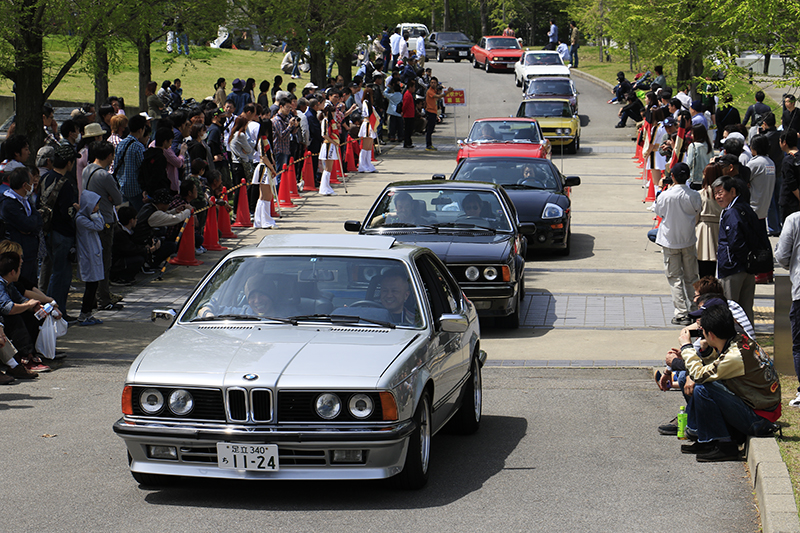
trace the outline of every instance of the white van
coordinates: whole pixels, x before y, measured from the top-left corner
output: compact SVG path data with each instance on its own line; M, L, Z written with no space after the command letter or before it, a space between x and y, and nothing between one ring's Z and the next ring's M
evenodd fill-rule
M401 37L405 31L409 33L409 52L416 50L416 45L417 39L421 37L424 38L428 36L430 32L425 24L413 23L403 23L396 25L400 30Z

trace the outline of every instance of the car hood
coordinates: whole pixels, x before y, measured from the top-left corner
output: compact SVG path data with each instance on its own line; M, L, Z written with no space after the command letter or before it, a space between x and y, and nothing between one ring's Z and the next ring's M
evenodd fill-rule
M535 117L538 122L542 128L558 128L573 127L576 119L572 118L560 117Z
M548 202L560 205L563 195L548 191L527 189L521 189L505 188L506 192L511 199L517 211L519 219L522 224L540 221L545 206Z
M418 334L418 330L400 329L388 330L380 328L353 326L313 326L222 324L205 323L200 325L177 325L169 329L146 348L132 366L128 377L129 382L219 387L241 385L289 388L347 386L373 387L389 366ZM258 375L256 380L244 380L246 374ZM190 345L192 350L180 349Z
M506 262L514 238L512 234L483 235L466 231L461 234L456 233L438 234L421 234L391 235L401 242L429 248L446 264L456 264L468 262L485 263L491 263Z
M570 70L567 66L551 65L528 65L523 67L523 71L525 75L546 76L555 76L570 77Z

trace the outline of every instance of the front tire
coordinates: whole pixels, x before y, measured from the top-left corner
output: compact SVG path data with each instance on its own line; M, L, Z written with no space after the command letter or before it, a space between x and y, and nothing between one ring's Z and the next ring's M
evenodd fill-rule
M416 427L408 439L408 448L403 469L396 477L396 481L401 488L408 489L421 489L427 482L428 478L431 442L432 433L430 396L427 390L422 395L414 419Z
M484 63L483 67L486 73L490 73L491 71L491 66L490 68L488 57Z
M569 227L565 238L566 240L566 247L562 249L557 250L557 254L561 256L569 256L571 251L571 227Z
M580 137L576 136L572 143L570 143L567 147L567 153L571 154L575 154L579 151L580 147Z
M500 321L501 327L508 329L518 329L520 325L520 314L521 300L520 295L518 289L518 294L515 309L513 313L499 319Z
M473 55L473 66L475 69L479 69L480 68L480 64L478 62L477 57L476 59Z
M462 403L458 411L449 424L450 428L456 433L465 435L475 433L479 428L482 412L482 377L480 364L477 357L472 357L471 374L469 381L465 386Z
M445 60L444 59L441 54L441 52L437 52L437 62L441 63Z
M135 472L131 471L132 476L136 482L143 486L155 488L172 486L178 483L180 479L179 477L173 476L154 474ZM128 464L132 464L132 457L128 452Z

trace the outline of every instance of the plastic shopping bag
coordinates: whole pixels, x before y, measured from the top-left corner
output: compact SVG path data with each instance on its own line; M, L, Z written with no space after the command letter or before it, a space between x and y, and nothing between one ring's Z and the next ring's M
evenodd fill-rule
M54 359L56 350L56 338L62 336L66 333L67 325L63 318L57 320L52 317L52 315L48 314L40 327L40 331L35 346L36 352L48 359Z

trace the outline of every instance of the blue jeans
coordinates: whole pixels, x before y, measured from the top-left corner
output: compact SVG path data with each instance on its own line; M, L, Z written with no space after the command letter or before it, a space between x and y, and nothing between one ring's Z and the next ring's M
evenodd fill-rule
M691 400L687 405L689 428L697 432L699 442L722 441L727 441L742 435L759 436L767 436L772 434L772 423L757 414L737 396L722 383L718 381L695 385Z
M300 76L299 65L299 53L295 51L291 51L293 52L290 52L292 56L292 60L293 68L291 74L291 76Z
M183 48L185 55L189 56L189 45L188 38L187 34L184 33L177 36L177 46L176 50L178 54L180 54L183 46Z
M69 260L69 253L71 248L75 246L75 238L64 235L56 231L51 231L48 239L50 245L48 249L52 259L53 266L47 293L50 296L55 299L62 313L67 314L67 309L66 303L72 278L72 264Z
M578 51L579 45L575 44L577 45L572 45L570 48L570 62L572 67L577 68L578 68Z

